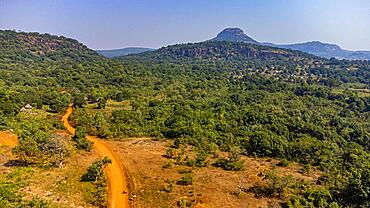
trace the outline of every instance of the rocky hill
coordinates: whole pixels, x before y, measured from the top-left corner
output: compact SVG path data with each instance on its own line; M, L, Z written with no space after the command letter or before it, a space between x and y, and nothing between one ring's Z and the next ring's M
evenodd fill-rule
M239 28L227 28L222 31L214 38L209 41L222 41L241 42L268 46L288 49L297 50L304 52L309 53L316 56L327 58L331 58L333 57L338 59L359 60L370 60L370 51L353 51L345 50L335 44L323 43L318 41L314 41L302 43L281 45L270 43L261 43L253 39L247 35Z
M312 56L308 54L297 51L276 48L241 42L219 41L209 41L205 42L184 44L179 44L161 48L153 52L147 52L142 54L138 54L137 57L144 56L153 58L174 59L183 59L206 60L242 60L250 60L254 61L259 60L294 60L311 59L320 60L320 58Z
M226 28L218 34L215 38L211 39L211 41L226 41L241 42L258 44L258 42L247 35L239 28Z
M68 38L62 36L58 36L47 34L32 33L18 32L7 30L0 30L0 60L12 62L16 61L24 61L33 59L54 60L63 60L70 59L79 60L93 57L95 59L98 55L96 52L88 48L84 45L76 40Z

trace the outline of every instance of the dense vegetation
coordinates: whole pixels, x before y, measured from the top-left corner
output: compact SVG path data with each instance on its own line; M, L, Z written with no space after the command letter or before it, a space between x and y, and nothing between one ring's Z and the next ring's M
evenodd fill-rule
M230 170L242 169L236 154L264 157L273 157L297 162L319 168L323 174L316 186L301 186L287 202L290 207L368 207L370 199L370 122L370 98L368 92L370 76L370 63L365 61L343 61L322 59L296 51L240 43L210 42L170 46L157 51L110 60L102 57L73 40L62 37L1 31L0 37L0 108L1 128L10 128L10 121L16 118L20 108L29 102L37 106L48 106L50 112L62 112L70 101L79 107L73 115L73 122L91 134L106 138L123 138L127 136L148 136L172 139L176 148L190 143L200 156L193 163L200 168L215 149L230 152L229 158L219 158L215 165ZM90 103L98 103L98 107L104 109L108 99L129 102L129 108L110 111L99 111L93 115L84 109L86 99Z

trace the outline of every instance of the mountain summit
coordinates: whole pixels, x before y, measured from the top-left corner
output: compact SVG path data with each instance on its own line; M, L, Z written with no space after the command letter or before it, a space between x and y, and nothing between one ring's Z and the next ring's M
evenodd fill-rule
M258 42L245 34L240 28L226 28L218 34L215 38L211 39L211 41L224 41L241 42L258 44Z

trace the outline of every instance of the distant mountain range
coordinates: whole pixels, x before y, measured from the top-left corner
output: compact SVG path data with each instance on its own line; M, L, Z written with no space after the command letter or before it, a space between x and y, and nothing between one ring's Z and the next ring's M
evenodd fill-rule
M269 43L261 43L264 45L294 50L297 50L315 55L321 57L327 58L331 58L333 57L338 59L359 60L370 60L370 51L351 51L342 49L342 48L335 44L324 43L317 41L311 41L313 42L300 43L296 44L284 45L277 45Z
M370 60L370 51L353 51L345 50L334 44L323 43L318 41L314 41L310 42L294 44L283 45L279 45L271 43L261 43L255 40L247 35L239 28L227 28L222 31L214 38L209 41L224 41L243 42L247 43L258 44L268 46L288 49L301 51L321 57L327 58L331 58L333 57L338 59L361 60Z
M126 48L119 49L105 50L97 50L97 54L98 53L106 57L111 58L115 57L124 56L131 54L136 54L148 51L152 51L156 49L149 48L137 47L128 47Z
M342 49L341 47L335 44L323 43L318 41L314 41L302 43L293 44L281 45L270 43L262 43L255 40L247 35L239 28L226 28L215 37L207 41L219 41L240 42L280 48L295 50L301 51L307 53L317 56L327 58L345 59L350 60L370 60L370 51L351 51ZM130 47L128 48L117 49L111 50L97 50L98 53L106 57L110 58L132 54L136 54L148 51L152 51L157 50L152 48Z

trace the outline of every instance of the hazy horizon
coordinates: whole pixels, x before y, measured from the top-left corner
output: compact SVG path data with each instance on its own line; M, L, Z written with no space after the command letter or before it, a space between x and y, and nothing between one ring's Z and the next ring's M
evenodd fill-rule
M277 44L287 44L317 41L336 44L346 50L370 50L370 1L362 0L347 1L343 0L304 0L300 1L288 0L267 1L237 0L233 1L207 0L172 1L168 0L116 1L103 2L96 0L85 1L59 0L50 1L44 0L30 0L26 1L16 0L0 0L0 29L19 30L29 32L47 33L64 36L76 39L93 49L115 49L127 47L141 47L156 48L177 43L198 42L212 38L223 29L229 27L239 27L249 36L260 42L271 42Z

